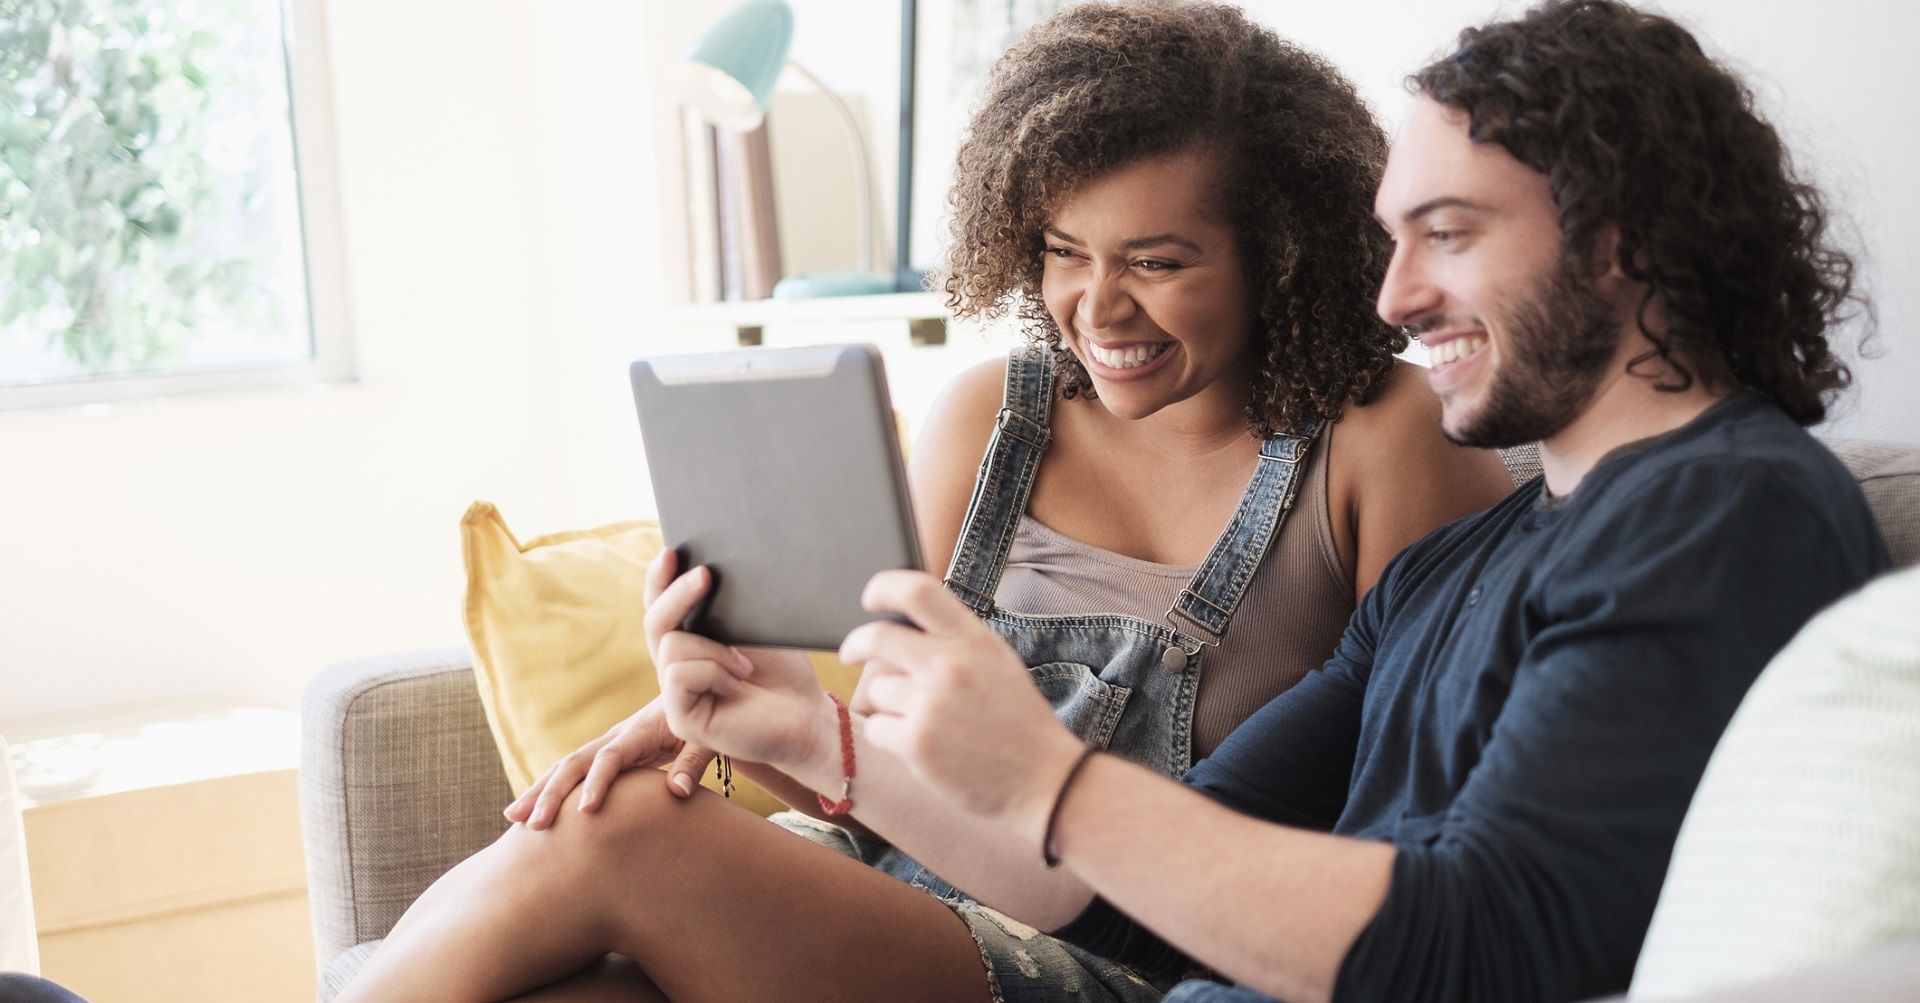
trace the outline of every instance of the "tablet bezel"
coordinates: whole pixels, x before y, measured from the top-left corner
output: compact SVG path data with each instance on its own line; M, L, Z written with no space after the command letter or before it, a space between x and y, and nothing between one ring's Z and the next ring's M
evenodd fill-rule
M632 362L630 377L665 545L679 549L683 568L706 563L714 572L717 587L685 627L728 644L834 650L851 628L876 618L858 603L867 580L880 570L923 567L900 446L880 353L872 345L852 344L647 357Z

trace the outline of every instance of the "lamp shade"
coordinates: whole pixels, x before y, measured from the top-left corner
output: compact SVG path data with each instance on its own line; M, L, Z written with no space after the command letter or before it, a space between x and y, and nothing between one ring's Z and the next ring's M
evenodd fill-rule
M682 75L687 99L716 127L745 131L759 126L775 84L784 66L793 34L794 15L784 0L749 0L723 17L705 32L689 55Z

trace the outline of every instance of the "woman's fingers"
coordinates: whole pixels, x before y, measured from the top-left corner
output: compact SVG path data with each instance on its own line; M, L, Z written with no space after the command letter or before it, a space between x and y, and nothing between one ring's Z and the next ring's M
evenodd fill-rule
M680 625L710 587L711 575L705 567L697 567L675 578L648 603L643 621L649 649L658 660L658 648L663 638L679 630Z
M677 552L671 548L663 548L649 564L646 573L644 587L645 605L652 606L676 575L678 560Z
M753 667L750 661L736 649L698 635L676 630L667 634L659 643L656 658L656 665L667 666L680 662L711 661L727 669L734 677L744 679L750 675Z
M669 768L669 788L682 798L690 796L716 754L711 750L695 743L687 743Z
M725 698L736 693L741 685L729 667L711 658L668 662L661 670L662 694L669 722L675 734L689 741L696 740L688 733L701 703L711 697Z
M526 821L540 793L553 771L552 766L506 807L503 814L510 822L522 823Z
M614 779L636 758L631 751L616 741L603 746L594 755L580 784L581 795L576 810L589 813L601 804Z
M603 738L563 757L549 773L526 821L527 827L537 830L547 828L557 815L561 804L579 783L593 758L604 744Z

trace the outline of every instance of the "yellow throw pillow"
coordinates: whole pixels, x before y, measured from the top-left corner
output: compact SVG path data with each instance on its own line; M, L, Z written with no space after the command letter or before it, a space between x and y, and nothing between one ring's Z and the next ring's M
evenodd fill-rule
M511 786L516 795L531 785L553 762L606 731L657 695L657 679L646 648L643 621L645 568L664 545L656 522L624 522L589 530L557 533L519 543L491 503L475 502L463 517L461 527L467 582L465 614L479 690ZM826 688L846 699L857 681L857 671L822 652L809 655ZM745 780L736 778L735 800L763 815L784 807L778 800ZM713 769L703 783L717 790Z

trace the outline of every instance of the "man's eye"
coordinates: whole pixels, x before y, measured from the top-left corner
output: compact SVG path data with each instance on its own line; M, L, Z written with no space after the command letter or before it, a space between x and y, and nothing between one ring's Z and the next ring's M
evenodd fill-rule
M1149 272L1159 272L1176 270L1183 266L1173 262L1149 259L1144 259L1134 262L1135 266Z

